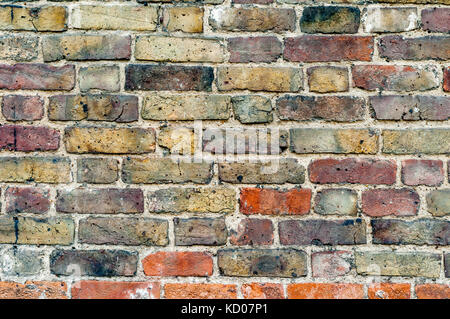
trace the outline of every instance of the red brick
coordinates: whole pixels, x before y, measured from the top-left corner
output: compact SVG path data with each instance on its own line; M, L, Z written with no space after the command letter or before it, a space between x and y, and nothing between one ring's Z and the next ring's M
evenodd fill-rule
M450 299L450 286L445 284L419 284L421 285L416 285L415 289L416 295L418 299Z
M259 36L255 37L243 37L229 38L227 47L230 54L229 62L237 62L241 63L256 62L275 62L282 53L282 45L278 38L273 36Z
M375 189L364 191L362 195L362 211L367 215L374 217L379 217L391 215L400 216L410 216L417 215L419 207L420 201L419 195L414 190L406 189Z
M43 118L44 112L44 102L42 98L38 96L7 95L3 96L2 103L2 112L5 118L10 121L28 121L39 120Z
M165 293L164 294L164 298L169 299L237 299L237 289L236 285L232 284L219 284L197 283L199 284L191 283L169 283L164 286Z
M446 60L450 58L450 37L440 36L432 36L408 38L396 35L391 35L380 38L378 47L380 56L392 60L423 60L427 59L442 60Z
M411 296L410 291L411 287L409 283L374 283L369 285L368 290L368 298L371 299L410 299Z
M356 65L352 67L352 75L355 88L356 87L367 90L377 90L375 89L394 91L412 91L417 90L421 91L428 90L435 88L439 85L439 79L437 73L437 69L433 66L417 66L419 67L402 65Z
M6 125L0 127L0 148L7 149L13 151L23 151L27 152L32 151L44 151L57 150L59 147L60 134L58 130L46 127Z
M133 282L101 281L89 280L87 281L83 281L77 282L72 285L71 294L73 299L160 299L160 284L156 282Z
M288 299L362 299L364 295L363 285L359 284L341 283L300 283L296 284L289 284L287 288Z
M444 80L443 87L444 91L449 92L450 92L450 67L448 67L444 69Z
M396 177L396 162L389 160L359 159L355 158L337 159L327 158L329 159L320 159L312 161L308 168L310 180L314 183L322 184L333 183L382 184L390 185L395 183Z
M339 61L371 61L373 50L373 38L369 36L349 36L345 35L339 36L327 36L305 35L298 37L285 39L284 58L289 61L296 62L316 62Z
M245 299L285 299L283 287L281 284L271 283L251 283L249 284L243 284L241 287L241 293Z
M284 191L275 189L251 188L245 188L241 190L240 199L240 212L249 215L257 214L270 215L303 215L309 212L311 205L311 189L297 189L297 188Z
M35 213L40 214L45 213L49 210L51 203L50 199L49 190L44 189L40 188L28 187L23 188L15 187L8 187L5 193L6 207L6 213Z
M39 281L27 281L23 284L14 282L0 282L0 299L67 299L67 285L63 282Z
M234 245L269 245L273 244L273 234L274 228L271 220L267 219L255 219L245 219L241 220L237 228L237 229L231 237L230 242Z
M213 271L213 263L211 255L209 253L199 252L158 252L147 256L146 256L142 262L145 275L150 276L211 276Z
M423 9L421 12L421 16L422 28L427 31L447 33L450 32L450 8L430 8L428 9Z
M423 160L410 159L402 161L402 182L406 185L416 186L419 185L436 186L441 184L444 180L444 175L443 162L439 160Z
M17 90L21 89L38 90L72 90L75 84L75 67L72 65L54 66L43 64L28 64L21 63L13 65L0 65L0 89L4 89Z

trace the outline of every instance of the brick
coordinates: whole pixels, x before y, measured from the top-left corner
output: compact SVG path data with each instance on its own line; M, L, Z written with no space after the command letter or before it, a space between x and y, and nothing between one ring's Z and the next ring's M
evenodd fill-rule
M56 204L56 211L63 213L73 213L90 214L94 213L101 214L132 213L144 213L144 200L142 190L130 188L125 189L111 188L93 189L81 188L70 190L59 190L57 195Z
M447 142L450 140L450 129L443 129L420 129L398 130L383 130L383 153L390 154L415 154L419 153L424 154L450 154L450 143Z
M201 283L167 283L164 287L164 298L169 299L237 299L237 289L236 285L232 284L223 284Z
M17 63L19 64L10 65L0 64L0 89L17 90L72 90L75 85L75 70L74 65L54 66L43 64L33 64Z
M319 214L324 215L356 215L358 211L357 203L358 199L357 193L353 190L349 189L324 189L318 192L315 198L314 211Z
M450 37L440 36L428 36L416 38L406 38L402 36L393 35L382 37L379 41L378 46L380 57L386 58L390 60L422 60L426 59L443 60L448 60L450 57Z
M108 277L121 276L129 277L135 275L137 270L138 255L136 252L132 252L121 250L58 250L51 251L50 257L50 270L52 274L59 276L71 276L69 275L82 276Z
M324 93L335 92L341 92L348 91L349 87L348 72L347 68L343 67L321 66L313 67L307 69L309 89L312 92Z
M40 281L27 281L23 284L14 282L0 282L0 299L67 299L67 287L66 283L62 282Z
M21 62L32 61L36 59L38 55L38 38L18 35L8 35L0 37L0 59L5 60L12 60Z
M379 120L434 120L438 121L450 119L450 98L443 96L405 95L385 95L383 96L373 96L369 97L370 104L374 112L374 117Z
M202 138L202 148L204 152L209 152L213 154L280 154L288 147L288 138L287 131L283 130L262 128L207 128L203 131Z
M142 118L149 120L161 120L168 121L178 120L182 121L205 120L225 120L230 117L231 103L231 99L229 96L212 94L204 95L172 95L161 93L145 95L143 101Z
M135 57L138 60L143 60L167 62L211 62L215 63L224 61L224 48L218 40L212 39L187 38L155 36L138 36L136 40Z
M160 147L164 148L164 150L171 154L176 154L185 155L187 154L194 155L196 147L198 144L198 137L195 133L193 128L183 127L166 126L161 128L160 129L157 142ZM171 161L175 163L174 159Z
M374 217L379 217L392 215L399 216L412 216L417 215L419 209L420 199L418 194L413 189L373 189L371 190L367 190L362 193L362 211L367 215Z
M446 92L450 92L450 67L446 67L448 68L444 68L443 73L444 80L443 83L443 90Z
M43 118L44 112L44 101L41 97L37 96L11 95L5 95L2 99L2 113L6 120L11 121L30 121L39 120Z
M233 96L232 100L234 115L237 120L243 124L268 123L273 121L272 106L269 98L261 96L243 95L241 96Z
M311 257L311 261L312 277L335 278L340 276L344 276L350 273L353 268L354 259L352 252L346 251L325 251L319 252L312 253Z
M445 277L449 278L450 276L450 253L445 253L444 256L444 269Z
M361 219L350 219L348 220L287 220L279 222L279 229L280 243L283 245L347 245L366 244L366 223Z
M224 218L174 218L174 224L175 246L210 245L213 246L220 245L225 245L227 241L227 237L228 233Z
M248 284L243 284L241 287L241 292L244 299L285 299L283 286L281 284L271 283L250 283Z
M230 243L237 246L248 245L254 246L263 245L272 245L274 236L274 228L271 220L267 219L258 219L249 218L245 219L242 219L237 226L236 230L232 230L232 235L230 238Z
M242 188L240 195L240 212L249 215L257 214L270 215L303 215L309 212L311 205L311 189L300 189L296 188L287 190L282 190L263 188Z
M450 214L450 189L441 189L439 190L434 190L427 194L426 198L428 210L432 215L436 217L440 217L445 216Z
M156 282L137 282L105 281L83 280L84 281L75 282L72 286L71 293L72 299L160 299L160 284Z
M441 262L441 256L436 254L419 252L400 252L392 251L364 252L360 251L355 253L355 263L358 274L368 276L392 276L415 277L438 278L440 274Z
M127 245L136 246L140 245L147 246L164 246L168 244L168 222L164 220L145 218L126 218L94 217L90 217L85 219L80 220L78 231L78 242L86 244L93 244L100 245L104 244L115 245Z
M149 206L149 211L155 213L179 213L183 212L194 213L231 213L235 211L235 193L234 189L225 187L214 187L212 188L168 188L148 192Z
M230 55L229 62L234 63L264 62L268 63L277 61L277 59L282 55L282 45L276 36L256 36L254 37L236 37L227 39L227 48Z
M284 96L277 99L276 104L278 115L281 120L308 121L315 120L319 120L343 122L351 122L361 120L364 118L365 110L366 108L364 99L359 97L341 96Z
M28 8L20 6L7 5L0 7L0 30L15 31L33 31L37 32L48 31L63 31L67 29L66 23L67 15L65 7L59 6L44 6Z
M14 182L21 183L25 182L48 183L68 183L71 181L70 164L70 159L66 158L58 157L0 157L0 182Z
M85 94L87 95L57 95L49 97L48 118L53 121L78 121L82 120L95 121L103 121L123 123L135 121L139 118L138 109L138 96L124 95Z
M10 217L5 216L0 218L0 243L7 244L47 245L69 245L73 243L74 233L74 223L72 219L52 217L46 218L22 217Z
M445 284L418 284L415 288L415 292L418 299L449 299L450 297L450 286Z
M374 283L369 285L368 290L368 298L371 299L410 299L411 297L410 293L411 285L408 283Z
M120 70L118 66L108 65L101 65L99 66L94 66L84 67L80 68L79 73L79 82L80 90L83 92L96 89L105 91L114 92L120 90Z
M162 21L163 29L170 32L177 31L181 31L189 33L199 33L203 32L203 16L204 12L203 8L195 7L168 7L163 10Z
M16 187L8 187L5 192L6 210L7 213L26 213L41 214L45 213L49 210L51 203L50 195L48 189L37 188L33 187L26 187L22 188Z
M141 154L154 152L156 144L154 128L142 128L138 127L132 128L128 127L120 128L96 127L65 127L64 139L67 152L80 154L87 153L125 154Z
M94 60L114 60L129 59L131 54L131 36L115 35L110 34L108 35L57 35L44 37L42 42L43 52L43 57L45 62L49 62L63 60L63 59L71 61Z
M416 186L418 185L437 186L443 183L444 179L444 172L443 165L442 161L438 160L423 160L409 159L402 161L402 182L406 185Z
M77 161L77 182L82 183L102 184L106 184L113 183L118 180L119 169L118 166L118 160L114 159L106 158L78 158Z
M355 7L320 6L313 7L305 7L300 21L300 27L302 32L307 33L357 33L358 31L360 20L360 10Z
M294 9L264 8L255 8L257 7L247 8L243 8L215 8L211 10L209 18L209 23L214 30L231 31L242 31L253 32L258 31L262 32L267 31L275 32L288 31L295 31L295 25L296 15Z
M306 260L306 253L300 250L292 249L224 249L217 252L218 258L218 265L220 273L224 276L243 277L286 277L295 278L307 275Z
M374 48L373 45L373 38L369 36L354 36L346 35L330 36L308 35L296 37L289 37L285 38L284 58L288 61L295 62L320 62L343 61L371 61Z
M448 22L450 19L450 8L426 8L421 11L421 17L422 29L428 31L435 32L450 33L450 25Z
M355 158L339 159L329 159L319 159L312 161L308 168L310 179L313 183L324 184L336 183L365 184L382 184L391 185L395 183L396 177L396 162L389 160L359 159Z
M109 30L124 30L147 31L156 31L158 13L156 7L146 6L135 6L113 5L104 6L100 5L79 5L74 8L72 12L72 27L77 29L98 30L104 29Z
M291 284L287 285L287 294L289 299L364 299L364 290L363 285L359 284L343 283L298 283L296 284Z
M13 151L22 151L26 152L37 151L44 151L57 150L59 147L60 134L58 130L46 127L28 126L20 126L16 125L12 126L6 125L0 127L0 149L5 149Z
M424 91L433 89L439 86L440 81L436 67L428 65L424 66L389 65L356 65L352 67L352 76L355 87L371 91L379 89L379 90L398 91Z
M0 268L3 275L8 276L27 276L38 275L44 271L44 254L42 251L30 249L25 247L13 247L1 251L0 260Z
M146 256L142 261L144 272L146 276L198 276L202 277L207 276L211 276L213 272L213 261L210 253L200 252L161 252L163 251Z
M125 90L144 90L159 91L163 90L184 91L211 91L211 87L214 76L212 67L198 66L161 65L130 64L126 66L125 71L126 76L125 83Z
M253 184L281 184L285 183L302 184L305 180L305 169L295 158L277 158L271 161L263 161L256 163L245 163L239 162L219 163L219 177L220 181L236 184L236 183Z
M410 221L397 220L391 219L375 219L371 220L373 241L374 244L417 245L432 245L436 246L441 245L448 245L450 241L450 222L446 221L422 218Z
M364 31L370 33L375 33L402 32L414 30L418 28L418 17L416 8L398 8L384 7L382 8L365 8L362 17Z
M122 168L122 180L126 183L152 184L159 183L184 183L191 182L201 184L208 184L212 178L213 172L213 162L189 163L179 159L178 160L167 157L165 158L129 158L129 157L124 160Z
M330 153L347 154L351 153L358 154L376 154L378 150L378 132L370 129L336 129L294 128L290 130L290 151L298 154L317 153ZM316 141L320 140L320 144Z
M302 89L302 74L300 68L280 67L219 67L217 73L217 86L220 91L241 90L260 91L283 92L296 92Z

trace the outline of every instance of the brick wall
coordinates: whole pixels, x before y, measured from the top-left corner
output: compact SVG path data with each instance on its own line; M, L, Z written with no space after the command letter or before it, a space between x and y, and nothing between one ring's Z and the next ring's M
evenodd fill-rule
M265 0L145 1L120 2L86 1L62 2L38 1L2 1L0 8L0 150L1 215L0 220L0 297L37 298L450 298L450 250L450 158L450 0L339 0L329 1Z

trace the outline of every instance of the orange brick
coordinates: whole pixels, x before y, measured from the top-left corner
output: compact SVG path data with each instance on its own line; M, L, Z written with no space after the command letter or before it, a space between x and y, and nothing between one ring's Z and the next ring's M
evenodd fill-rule
M194 284L169 283L164 286L165 293L164 298L169 299L237 299L237 290L236 285L230 284L202 284L204 283Z
M245 299L284 299L284 293L283 288L281 284L267 283L251 283L249 284L243 284L241 288L242 294Z
M253 214L274 215L303 215L309 212L311 204L311 189L293 189L284 191L280 191L275 189L247 188L241 189L240 198L240 211L245 214L249 215Z
M287 290L287 294L289 299L360 299L364 298L364 294L363 285L359 284L350 284L320 283L300 283L298 284L292 284L288 285Z
M62 282L38 281L28 281L24 284L13 282L0 282L0 299L67 299L67 287L66 283Z
M368 295L369 299L410 299L411 295L410 294L410 288L411 288L410 284L404 283L375 283L368 286Z
M72 287L71 291L73 299L160 299L160 284L156 282L124 282L98 281L82 281L75 283Z
M449 285L441 284L424 284L420 285L416 285L415 289L416 295L418 299L449 299L450 297L450 287Z
M142 261L145 275L150 276L211 276L213 271L213 263L211 255L209 253L199 252L159 252L149 255Z

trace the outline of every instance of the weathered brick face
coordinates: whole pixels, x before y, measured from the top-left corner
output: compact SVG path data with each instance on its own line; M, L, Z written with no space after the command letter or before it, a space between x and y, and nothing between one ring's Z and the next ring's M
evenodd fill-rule
M0 298L71 298L75 299L196 298L291 298L450 299L450 0L220 0L42 1L0 1L0 239Z

